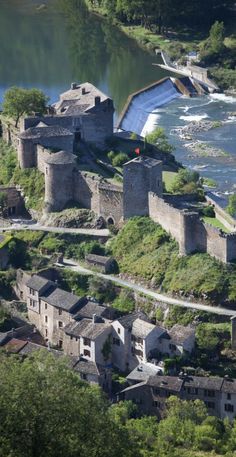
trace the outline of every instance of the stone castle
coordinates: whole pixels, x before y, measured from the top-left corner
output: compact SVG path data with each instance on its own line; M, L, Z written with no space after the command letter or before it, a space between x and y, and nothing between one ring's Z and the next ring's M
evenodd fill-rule
M61 211L70 202L78 202L82 207L90 209L97 215L102 217L109 224L119 224L133 216L148 216L158 223L178 241L181 255L187 255L197 251L206 252L225 263L231 262L236 259L236 233L224 233L219 229L203 222L191 201L192 197L163 195L162 172L162 162L148 157L140 156L126 163L123 168L123 186L114 185L99 177L80 170L77 161L77 157L74 153L80 140L104 148L106 138L113 134L113 101L90 83L78 84L73 83L70 90L60 95L60 100L50 108L48 115L28 117L22 120L19 133L3 123L2 127L4 139L14 144L17 149L20 168L28 168L37 167L45 176L45 212ZM231 221L229 230L236 231L235 223Z

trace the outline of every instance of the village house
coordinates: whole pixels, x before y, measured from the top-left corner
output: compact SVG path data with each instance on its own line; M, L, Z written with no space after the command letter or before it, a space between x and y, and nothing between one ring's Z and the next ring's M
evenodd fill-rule
M119 400L131 400L138 406L140 413L150 415L156 415L159 419L165 414L166 400L171 396L175 396L183 400L194 400L198 399L204 402L210 415L214 415L222 419L227 417L232 421L236 415L236 380L228 378L187 376L187 375L177 377L171 376L160 376L154 375L145 380L130 386L125 389L118 394Z
M87 254L85 257L86 262L91 265L98 268L99 270L100 271L106 274L113 273L117 272L118 265L114 258L110 257L92 254Z
M160 353L164 354L169 357L181 356L181 357L185 356L187 357L191 354L194 349L195 345L195 327L190 325L184 326L179 324L175 324L174 326L159 338L158 346Z

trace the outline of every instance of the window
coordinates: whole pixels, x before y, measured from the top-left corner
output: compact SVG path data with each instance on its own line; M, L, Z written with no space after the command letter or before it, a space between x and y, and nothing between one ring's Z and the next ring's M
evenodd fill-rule
M113 344L119 346L120 346L120 340L117 338L113 338Z
M30 293L31 295L35 295L35 290L34 290L30 288Z
M45 323L48 323L48 316L45 315Z
M204 389L206 390L204 390L204 395L208 397L215 397L215 391L211 390Z
M70 339L71 340L73 340L73 336L71 334Z
M49 336L48 335L48 331L49 330L45 329L45 337Z
M84 351L84 356L86 356L90 357L91 355L90 351L86 349Z
M224 407L225 411L230 412L234 412L234 406L231 404L225 404L225 409Z
M62 348L63 342L62 340L59 340L58 344L59 348Z
M117 330L119 335L121 333L121 329L119 328Z
M62 315L62 309L59 308L58 310L58 314L61 315Z
M153 406L160 408L161 407L161 403L157 401L153 401Z
M47 310L47 303L45 303L44 308L45 306L45 310Z
M198 395L198 388L193 388L193 394Z
M83 373L80 374L81 379L86 380L87 380L87 375Z
M63 328L63 322L62 321L58 321L58 326L59 328Z
M87 338L83 338L83 341L84 345L91 347L91 340Z
M173 344L169 344L169 348L172 352L173 351L176 349L176 346Z
M231 394L229 392L227 395L227 400L231 400Z
M34 308L35 306L36 308L37 302L35 300L30 299L30 306Z
M208 402L209 401L205 402L205 403L207 407L207 408L211 409L215 409L215 403L210 401Z

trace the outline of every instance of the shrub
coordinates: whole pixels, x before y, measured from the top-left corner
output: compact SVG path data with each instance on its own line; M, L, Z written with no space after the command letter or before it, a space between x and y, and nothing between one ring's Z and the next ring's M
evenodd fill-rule
M112 165L115 167L120 167L129 160L129 158L127 154L121 152L117 154L113 157L112 161Z

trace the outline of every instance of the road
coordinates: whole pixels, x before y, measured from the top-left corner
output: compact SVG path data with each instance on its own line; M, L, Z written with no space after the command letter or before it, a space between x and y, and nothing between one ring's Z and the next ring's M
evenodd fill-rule
M69 268L73 271L89 275L95 275L99 277L112 282L121 286L129 288L136 292L138 292L162 302L167 304L180 306L192 309L209 312L215 314L223 315L228 316L232 316L236 314L236 311L230 310L226 308L206 305L199 303L192 302L180 299L176 299L166 295L158 293L151 289L146 288L142 286L131 281L121 279L117 276L107 275L93 271L80 265L80 264L71 259L64 259L62 264L58 264Z
M110 233L108 229L99 229L77 228L70 228L58 227L46 226L38 224L32 224L22 223L24 224L18 223L20 224L13 224L10 226L6 226L0 227L0 232L4 232L13 230L15 231L30 230L37 231L41 231L57 233L63 233L80 234L94 236L103 238L104 236L105 238L109 237Z

